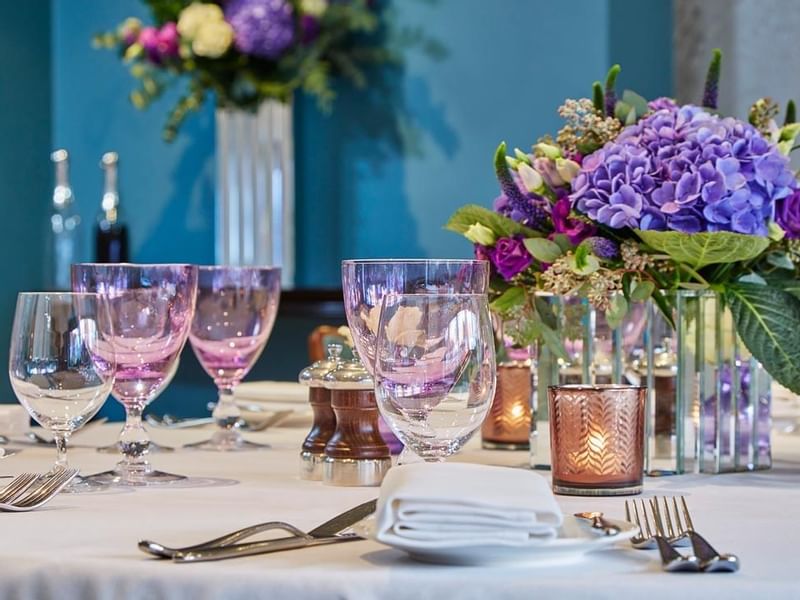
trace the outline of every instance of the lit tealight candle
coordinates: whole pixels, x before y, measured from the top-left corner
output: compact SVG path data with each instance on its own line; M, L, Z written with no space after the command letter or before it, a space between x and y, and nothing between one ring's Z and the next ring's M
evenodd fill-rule
M552 472L554 493L582 495L620 495L640 493L642 489L644 444L644 409L646 388L626 385L567 385L550 387L548 391L550 414Z

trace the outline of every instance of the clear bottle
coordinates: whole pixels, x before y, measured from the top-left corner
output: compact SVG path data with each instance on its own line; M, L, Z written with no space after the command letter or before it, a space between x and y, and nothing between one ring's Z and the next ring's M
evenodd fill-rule
M105 180L100 212L98 218L95 237L95 260L100 263L113 263L128 262L128 243L127 226L121 221L120 206L120 199L118 189L118 154L114 152L107 152L102 157L100 165L104 172Z
M52 212L50 218L48 233L48 248L45 271L45 285L47 289L58 290L67 290L71 289L70 272L70 264L83 260L82 245L83 247L81 220L76 208L74 195L69 182L69 158L66 150L59 149L50 154L55 170L55 184L52 200Z

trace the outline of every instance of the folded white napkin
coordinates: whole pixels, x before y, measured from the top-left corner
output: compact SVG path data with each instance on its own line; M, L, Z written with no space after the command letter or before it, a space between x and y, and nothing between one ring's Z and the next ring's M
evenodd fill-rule
M495 544L517 546L536 544L556 537L558 528L562 524L563 516L546 481L541 475L528 470L463 463L426 464L420 463L391 468L381 485L376 514L376 539L387 544L423 548L436 548Z
M0 435L13 436L23 433L29 430L30 417L24 407L18 404L0 404Z

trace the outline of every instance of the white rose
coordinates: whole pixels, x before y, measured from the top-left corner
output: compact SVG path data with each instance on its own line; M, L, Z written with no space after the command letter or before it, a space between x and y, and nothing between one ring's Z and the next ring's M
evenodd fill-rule
M198 29L192 42L192 51L198 56L212 58L216 58L224 54L232 44L234 37L234 32L231 26L224 21L206 23Z
M217 4L192 3L181 11L177 24L177 30L182 37L189 39L194 39L203 25L214 23L224 22L224 17L222 9Z
M328 6L328 0L301 0L301 12L319 18L326 10Z

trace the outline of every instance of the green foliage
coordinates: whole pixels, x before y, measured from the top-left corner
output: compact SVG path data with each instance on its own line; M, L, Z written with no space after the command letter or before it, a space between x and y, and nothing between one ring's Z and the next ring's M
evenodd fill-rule
M593 83L592 91L593 105L595 109L600 112L605 113L604 102L604 93L602 84L598 81Z
M509 287L499 296L492 301L489 306L494 311L500 314L507 314L524 304L526 301L526 293L522 288L516 287Z
M511 219L497 213L480 205L471 204L460 207L450 218L444 228L463 235L474 223L479 223L489 228L499 237L510 237L518 234L529 238L542 236L541 233L526 227Z
M552 263L564 253L558 244L545 238L529 238L524 240L524 244L529 253L536 259L541 262L548 263Z
M615 294L611 299L608 309L606 311L606 319L609 327L613 329L621 325L628 311L628 303L623 294Z
M794 100L790 99L787 103L785 116L784 121L784 126L797 122L796 113L796 105Z
M653 249L668 255L674 260L696 269L715 263L729 263L746 261L757 257L766 250L770 242L769 238L719 231L688 234L674 231L652 231L636 230L636 233L643 242Z
M777 382L796 393L800 393L800 326L800 299L786 291L766 286L748 283L737 283L726 287L725 300L729 304L738 333L747 348Z

